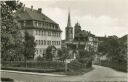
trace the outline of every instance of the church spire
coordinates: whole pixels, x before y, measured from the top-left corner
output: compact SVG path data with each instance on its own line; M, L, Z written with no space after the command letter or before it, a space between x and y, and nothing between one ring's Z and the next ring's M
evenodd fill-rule
M71 22L70 15L70 11L69 9L68 18L67 27L71 27Z

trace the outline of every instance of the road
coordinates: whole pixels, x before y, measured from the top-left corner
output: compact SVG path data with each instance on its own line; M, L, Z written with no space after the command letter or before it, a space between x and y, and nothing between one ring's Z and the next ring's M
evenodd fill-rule
M127 81L127 75L128 73L120 72L107 67L97 66L99 65L93 65L94 68L95 69L89 72L84 74L85 75L71 76L56 76L55 74L55 76L51 74L50 76L50 74L46 75L41 75L44 73L40 74L32 74L20 73L16 72L2 71L1 74L2 77L6 77L10 78L15 79L16 82L64 82L62 81L67 82L73 81L77 82L76 81L80 82L83 81L81 82L92 81L113 81L111 82L116 81Z

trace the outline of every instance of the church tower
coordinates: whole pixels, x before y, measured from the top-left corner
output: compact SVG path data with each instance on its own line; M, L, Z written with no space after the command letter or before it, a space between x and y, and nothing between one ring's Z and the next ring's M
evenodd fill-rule
M65 32L66 35L66 41L72 41L73 39L73 27L71 25L70 12L68 14L68 18L67 27L65 29L66 34Z
M79 35L81 32L81 27L79 23L77 22L74 27L74 39L76 39Z

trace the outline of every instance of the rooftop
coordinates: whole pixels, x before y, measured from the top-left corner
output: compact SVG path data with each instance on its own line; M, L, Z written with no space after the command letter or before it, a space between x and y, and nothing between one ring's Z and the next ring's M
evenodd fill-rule
M22 7L21 9L17 10L16 15L17 16L19 20L34 20L43 21L55 24L58 24L55 22L40 11L43 9L39 8L37 9L39 10L36 10L32 8Z

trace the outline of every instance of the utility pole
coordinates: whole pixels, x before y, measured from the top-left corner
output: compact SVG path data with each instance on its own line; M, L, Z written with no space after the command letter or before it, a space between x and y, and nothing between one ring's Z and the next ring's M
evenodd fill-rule
M67 72L68 66L67 67L67 62L65 60L65 72Z

